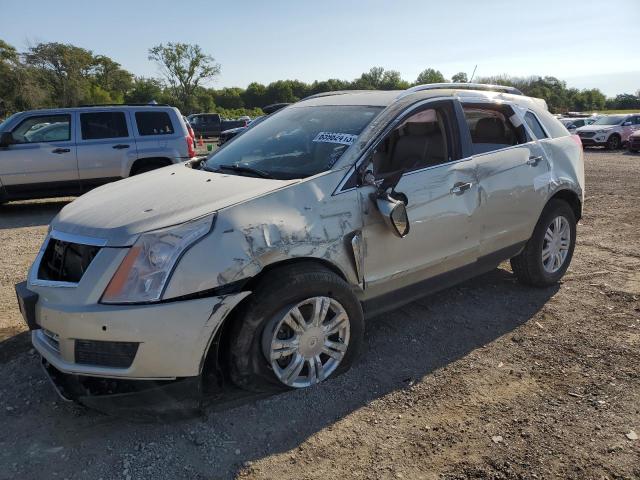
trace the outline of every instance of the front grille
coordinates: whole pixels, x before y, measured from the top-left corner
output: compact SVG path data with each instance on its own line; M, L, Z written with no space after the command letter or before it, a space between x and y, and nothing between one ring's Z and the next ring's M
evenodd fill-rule
M592 138L595 134L595 132L579 132L578 135L582 138Z
M100 249L100 247L78 244L50 238L41 260L38 270L38 279L42 280L78 283L86 270Z
M79 364L108 367L123 368L127 368L131 366L136 355L139 344L138 342L121 342L86 340L75 340L75 362Z
M59 335L46 329L42 329L43 339L48 345L58 353L60 353L59 342Z

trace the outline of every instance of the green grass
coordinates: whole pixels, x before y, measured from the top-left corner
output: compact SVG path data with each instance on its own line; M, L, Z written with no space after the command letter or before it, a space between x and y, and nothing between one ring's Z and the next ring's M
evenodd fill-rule
M640 109L629 109L625 110L604 110L593 112L590 113L609 114L631 114L636 113L640 111Z

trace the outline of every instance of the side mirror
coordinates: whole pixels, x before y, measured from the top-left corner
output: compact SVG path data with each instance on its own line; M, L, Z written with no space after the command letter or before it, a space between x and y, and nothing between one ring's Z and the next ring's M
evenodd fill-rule
M379 210L388 226L395 235L401 238L405 237L409 233L410 227L405 204L401 201L393 198L386 193L383 193L376 198L377 209Z
M3 147L7 147L12 144L15 143L14 139L11 133L9 132L2 132L0 135L0 147L5 148Z
M632 122L631 121L627 121L623 123L622 126L631 126L632 124Z

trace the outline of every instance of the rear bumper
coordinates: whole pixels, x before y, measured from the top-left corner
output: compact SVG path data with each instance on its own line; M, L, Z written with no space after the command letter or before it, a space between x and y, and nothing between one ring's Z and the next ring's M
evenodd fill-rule
M168 380L199 375L211 340L227 315L249 292L242 292L237 294L147 305L94 305L74 307L47 304L42 295L36 306L36 321L41 328L32 332L32 343L43 358L60 372L67 374L135 380ZM101 346L129 346L136 344L136 348L105 349ZM93 354L87 355L87 345L100 345ZM129 363L121 361L122 353L132 355ZM111 354L118 356L114 361L109 360Z

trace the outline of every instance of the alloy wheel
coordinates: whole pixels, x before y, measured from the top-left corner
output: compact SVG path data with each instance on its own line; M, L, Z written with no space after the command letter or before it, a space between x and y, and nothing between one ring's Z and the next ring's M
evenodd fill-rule
M552 221L546 230L543 242L542 251L542 261L544 269L547 273L555 273L562 268L568 255L571 238L571 230L569 222L564 216L557 216Z
M289 387L304 388L323 381L333 373L345 356L349 345L350 325L348 314L340 303L330 297L319 296L306 299L291 307L287 307L283 315L276 316L266 327L263 334L262 343L263 352L278 380Z

